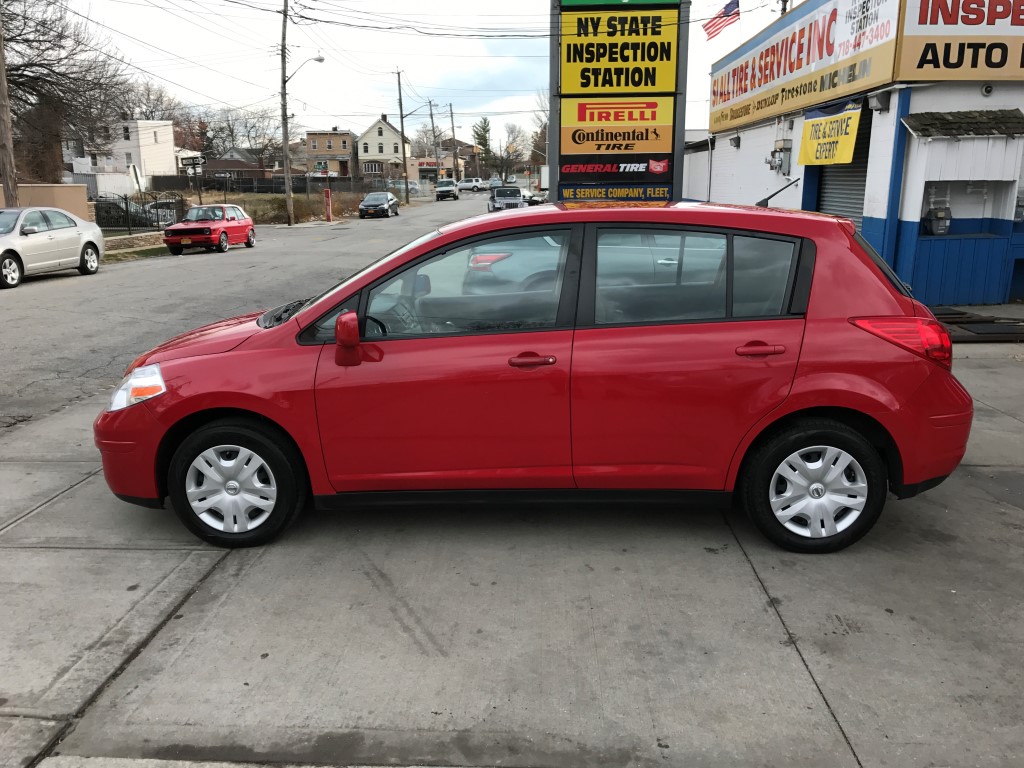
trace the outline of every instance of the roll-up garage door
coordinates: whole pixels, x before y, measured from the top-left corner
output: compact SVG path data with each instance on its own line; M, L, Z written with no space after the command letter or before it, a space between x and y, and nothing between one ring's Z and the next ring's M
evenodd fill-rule
M861 115L852 161L848 164L825 165L821 167L818 207L819 212L846 217L853 220L859 232L863 217L872 112L866 108Z

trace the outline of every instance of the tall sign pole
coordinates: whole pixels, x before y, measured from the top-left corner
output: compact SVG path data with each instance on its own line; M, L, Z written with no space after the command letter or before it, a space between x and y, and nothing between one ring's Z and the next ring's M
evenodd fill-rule
M545 159L549 171L548 190L548 199L552 201L558 200L559 180L559 165L561 118L560 101L560 34L561 28L559 0L552 0L550 22L549 75L550 80L549 95L549 117L547 133L548 147Z
M557 34L553 28L552 61L557 54L558 70L552 69L552 134L558 138L548 164L557 168L557 199L568 205L600 203L663 205L681 197L686 85L686 54L690 0L553 0L552 10L558 11Z

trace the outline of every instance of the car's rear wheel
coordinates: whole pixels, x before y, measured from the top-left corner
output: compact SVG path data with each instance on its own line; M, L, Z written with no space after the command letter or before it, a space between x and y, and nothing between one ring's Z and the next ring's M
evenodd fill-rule
M221 232L217 243L216 250L221 253L228 251L229 247L229 241L228 236L226 232Z
M472 189L473 192L477 192L479 191L479 187L477 186L473 186Z
M859 433L840 422L829 419L806 419L770 438L756 449L747 462L745 477L741 478L743 501L751 520L771 541L790 551L817 553L837 551L855 543L871 529L881 514L887 492L887 472L885 462L874 447Z
M275 538L299 512L305 496L305 475L301 459L282 436L254 422L233 419L214 422L198 429L184 440L175 452L169 467L168 488L173 508L186 527L200 538L214 545L226 547L245 547L263 544Z
M246 247L251 248L255 247L256 242L256 238L254 229L250 229L247 235L247 238L245 244Z
M77 270L83 275L92 275L97 273L99 268L99 255L95 245L88 243L83 248L80 257L80 262Z
M12 288L16 287L20 284L23 272L21 263L19 258L12 253L4 253L0 259L0 288Z

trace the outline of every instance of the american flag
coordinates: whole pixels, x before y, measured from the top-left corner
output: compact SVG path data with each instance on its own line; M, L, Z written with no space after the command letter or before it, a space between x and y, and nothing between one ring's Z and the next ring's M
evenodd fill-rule
M712 18L702 25L707 35L707 39L710 40L716 36L725 28L738 20L740 15L739 0L729 0L722 9Z

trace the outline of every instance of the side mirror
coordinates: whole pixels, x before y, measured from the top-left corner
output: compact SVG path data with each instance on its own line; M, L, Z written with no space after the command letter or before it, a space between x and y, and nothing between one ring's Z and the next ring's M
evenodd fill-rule
M21 234L24 236L35 234L39 231L37 227L31 226L26 226L21 229Z
M360 365L361 361L359 324L357 313L349 311L339 315L335 322L335 336L336 340L335 361L337 365L348 367Z

